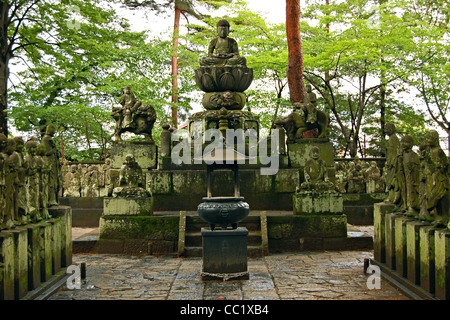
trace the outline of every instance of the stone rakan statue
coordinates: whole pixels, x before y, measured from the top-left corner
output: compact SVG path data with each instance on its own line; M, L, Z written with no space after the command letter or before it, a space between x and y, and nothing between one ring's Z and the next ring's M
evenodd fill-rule
M329 181L327 167L326 162L320 158L320 149L315 146L311 148L310 155L310 159L307 160L305 164L304 171L305 182L301 183L300 190L317 191L334 191L335 187L333 183Z
M37 139L33 138L24 143L22 137L7 138L4 134L0 134L0 230L9 229L32 222L36 222L51 217L48 212L48 207L58 205L57 195L61 186L61 166L57 150L52 138L55 131L54 126L50 125L46 129L46 133L42 138L41 143L38 143ZM25 146L25 155L23 150Z
M126 86L120 100L120 105L115 106L112 108L111 115L116 121L114 136L115 141L122 141L121 134L125 132L131 132L135 134L140 134L144 135L145 141L153 142L152 131L156 118L156 113L154 108L148 104L137 100L131 90L130 86Z
M145 176L143 173L142 169L136 161L132 154L127 154L126 159L120 170L119 179L119 186L113 189L112 197L123 197L127 198L132 197L147 197L151 195L145 188Z

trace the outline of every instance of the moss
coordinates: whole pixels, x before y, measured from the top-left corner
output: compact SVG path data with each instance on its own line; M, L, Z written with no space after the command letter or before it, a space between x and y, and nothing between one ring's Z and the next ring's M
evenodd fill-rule
M179 218L178 216L109 216L101 217L100 234L100 238L105 239L147 239L174 240L178 238Z

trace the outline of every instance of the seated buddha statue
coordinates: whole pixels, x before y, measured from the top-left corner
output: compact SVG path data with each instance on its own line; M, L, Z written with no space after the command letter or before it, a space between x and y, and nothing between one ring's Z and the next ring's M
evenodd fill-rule
M246 66L246 58L239 56L239 52L238 47L236 40L228 37L230 30L230 25L228 21L223 19L217 23L217 32L219 37L212 40L210 43L208 50L208 56L204 57L200 59L200 66Z

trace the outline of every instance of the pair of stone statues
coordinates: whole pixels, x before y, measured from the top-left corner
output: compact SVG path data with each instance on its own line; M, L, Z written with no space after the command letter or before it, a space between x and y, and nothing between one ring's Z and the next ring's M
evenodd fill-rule
M21 137L8 138L0 132L0 229L11 229L18 225L39 221L50 217L48 211L49 207L58 205L58 193L61 186L61 174L59 158L59 153L53 140L54 135L56 131L54 125L48 125L40 143L33 138L25 143ZM24 157L24 147L26 152Z
M414 144L413 138L407 134L400 139L397 134L395 126L391 123L386 123L386 132L389 137L387 144L387 155L385 171L386 187L388 194L386 201L396 204L400 210L411 216L417 216L424 220L433 221L436 225L445 226L449 223L450 209L449 189L450 191L449 171L450 165L449 160L439 145L439 135L437 131L431 130L427 133L425 141L419 147L419 154L413 150Z

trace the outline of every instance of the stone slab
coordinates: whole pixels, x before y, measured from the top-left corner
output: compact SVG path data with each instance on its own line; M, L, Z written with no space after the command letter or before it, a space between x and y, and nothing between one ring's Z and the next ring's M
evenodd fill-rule
M0 232L0 300L14 300L15 296L14 273L15 266L14 265L15 260L14 257L14 237L12 233L8 232Z
M343 214L343 199L341 193L325 193L297 192L293 194L293 210L295 215L304 214Z
M420 284L420 228L421 228L427 225L419 221L410 221L406 223L406 233L407 269L407 279L416 285Z
M40 258L41 264L40 268L41 272L41 282L49 281L52 275L52 255L53 251L52 234L53 230L52 226L49 222L45 222L40 225L40 239L41 243L40 252Z
M385 215L385 243L386 261L386 266L392 270L396 270L396 261L395 238L395 217L398 215L394 213L390 213Z
M384 203L375 203L373 211L375 216L373 217L374 223L374 259L382 263L386 263L386 249L385 228L386 226L385 215L392 212L394 208L394 204Z
M304 168L306 162L309 158L309 154L312 147L315 146L319 147L320 151L320 155L322 159L326 162L328 167L334 167L334 148L330 142L324 141L317 139L304 139L297 142L287 144L289 160L292 167Z
M436 229L432 226L425 226L420 228L419 234L420 250L420 286L426 291L432 294L435 292L435 233Z
M39 225L27 225L28 245L29 256L28 265L28 289L33 290L37 288L41 283L40 266L40 241L39 237L40 227Z
M111 162L111 169L120 169L124 162L127 154L133 154L137 163L139 164L142 169L157 169L157 164L158 152L157 147L154 143L146 142L114 142L112 145L110 154Z
M140 198L104 198L104 208L103 215L107 216L110 215L143 215L148 216L153 214L153 197L145 197Z
M28 234L26 228L19 227L8 231L13 234L14 238L14 287L15 299L19 299L23 297L27 294L28 290Z
M435 235L435 294L438 299L445 300L450 300L450 231L446 230L436 230Z
M396 265L395 269L397 273L404 277L408 276L407 275L407 250L406 239L407 241L406 223L412 219L401 215L398 215L395 219L395 245Z

